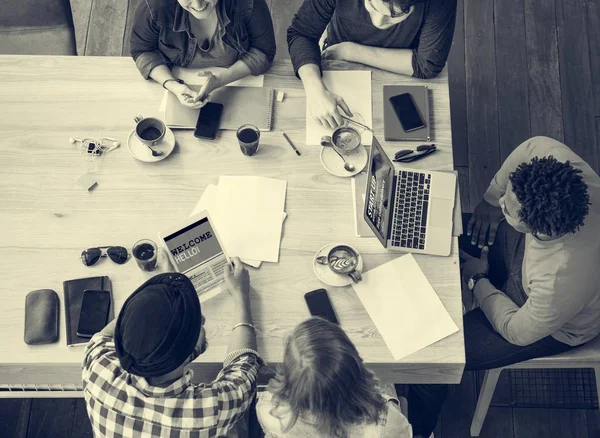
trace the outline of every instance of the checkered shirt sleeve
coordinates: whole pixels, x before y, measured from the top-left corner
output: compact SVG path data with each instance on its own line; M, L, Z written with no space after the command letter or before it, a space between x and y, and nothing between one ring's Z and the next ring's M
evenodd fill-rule
M224 367L212 383L196 385L192 383L193 371L188 369L184 376L166 387L151 386L146 379L129 373L122 369L116 355L113 338L99 332L90 341L85 348L82 374L84 395L90 420L96 437L120 438L131 437L210 438L226 436L250 406L256 392L256 380L259 369L263 362L256 351L247 349L234 351L224 360Z

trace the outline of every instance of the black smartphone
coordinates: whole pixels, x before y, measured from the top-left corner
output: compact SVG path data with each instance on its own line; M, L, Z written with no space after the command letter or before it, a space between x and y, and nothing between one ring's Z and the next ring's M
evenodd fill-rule
M111 301L110 291L102 290L85 290L83 296L77 331L77 336L86 338L90 338L95 334L101 331L107 324L110 311Z
M195 138L215 139L218 130L223 109L223 105L219 103L207 102L200 110L194 134Z
M321 317L333 323L338 324L339 323L325 289L319 289L312 291L305 294L305 299L311 315Z
M422 118L411 94L409 93L404 93L388 98L405 132L410 132L425 127L425 123Z

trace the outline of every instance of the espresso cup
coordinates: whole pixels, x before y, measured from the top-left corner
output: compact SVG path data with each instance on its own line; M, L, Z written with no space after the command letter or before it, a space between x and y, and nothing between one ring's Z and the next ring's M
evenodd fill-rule
M356 284L363 279L360 272L356 270L359 262L359 253L351 247L346 245L337 245L330 250L327 256L323 256L317 257L317 263L328 265L331 271L339 275L349 275Z
M166 130L166 125L159 119L152 117L145 118L141 116L136 116L134 119L137 124L135 129L135 133L138 139L143 143L149 146L154 146L158 144L163 140Z
M321 139L321 146L331 145L338 153L345 155L349 155L358 148L362 144L361 139L361 134L353 128L348 126L342 126L333 131L332 136L323 136Z

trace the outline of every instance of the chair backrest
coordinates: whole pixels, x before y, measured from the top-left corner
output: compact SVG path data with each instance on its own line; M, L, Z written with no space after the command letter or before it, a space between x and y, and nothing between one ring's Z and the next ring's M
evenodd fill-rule
M75 35L70 0L0 0L0 54L76 55Z

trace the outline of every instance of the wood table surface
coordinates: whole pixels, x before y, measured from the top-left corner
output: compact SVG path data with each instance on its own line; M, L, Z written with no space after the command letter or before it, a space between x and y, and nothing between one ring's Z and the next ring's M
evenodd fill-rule
M287 180L286 213L279 263L264 263L260 269L250 268L252 312L258 335L258 350L270 366L281 362L286 334L298 323L310 316L302 296L310 290L326 287L343 327L369 367L387 382L459 383L465 363L457 240L449 257L414 256L460 331L401 360L395 361L351 286L340 288L323 285L313 273L313 255L327 243L340 242L352 245L363 255L365 272L399 256L384 249L376 238L355 238L350 179L332 176L320 165L319 146L305 146L305 94L288 61L276 62L266 75L264 84L286 93L285 101L275 103L275 126L271 132L262 132L260 152L252 158L241 155L234 131L221 131L215 141L200 141L189 131L176 131L177 147L171 156L157 163L142 163L131 156L125 144L137 114L158 116L163 89L155 81L144 81L130 58L112 57L0 56L0 282L0 385L79 384L83 347L66 347L62 281L86 276L109 275L112 281L114 302L117 313L130 293L152 275L169 269L164 252L159 259L158 271L144 274L132 260L121 266L104 257L94 267L84 267L79 256L84 248L106 245L122 245L130 248L140 238L156 239L158 233L189 215L208 184L217 184L219 175L259 175ZM221 367L232 325L232 305L227 292L203 304L209 348L193 365L197 381L213 378ZM59 341L53 345L29 346L23 342L25 297L32 289L55 289L61 300ZM430 87L432 138L440 151L413 166L445 171L453 168L447 71L426 83ZM389 154L416 143L383 142L382 86L386 84L423 84L415 79L373 70L372 77L374 132ZM102 136L120 139L122 146L89 164L68 138ZM98 186L90 193L76 184L76 178L95 167ZM303 155L298 158L281 135L279 128L284 128ZM336 62L325 67L335 69L361 69L365 67Z

